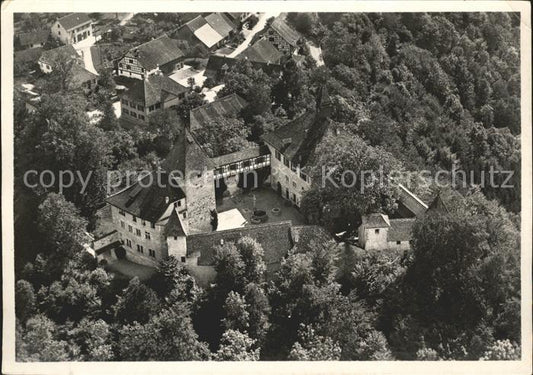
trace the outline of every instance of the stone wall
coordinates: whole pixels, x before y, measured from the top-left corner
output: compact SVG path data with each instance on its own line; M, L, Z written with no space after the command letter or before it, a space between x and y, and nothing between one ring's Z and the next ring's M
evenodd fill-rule
M204 171L200 177L186 176L188 180L185 187L187 200L187 218L189 234L210 232L212 231L211 222L211 211L216 209L215 192L214 185L213 170Z

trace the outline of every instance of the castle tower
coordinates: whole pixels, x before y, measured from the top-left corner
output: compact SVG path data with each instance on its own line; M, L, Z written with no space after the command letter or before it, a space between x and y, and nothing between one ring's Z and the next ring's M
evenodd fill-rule
M202 233L209 232L213 230L212 222L216 207L214 183L214 165L194 139L188 130L184 129L179 136L177 141L162 166L169 174L179 175L181 188L185 192L187 211L185 219L187 228L189 234Z

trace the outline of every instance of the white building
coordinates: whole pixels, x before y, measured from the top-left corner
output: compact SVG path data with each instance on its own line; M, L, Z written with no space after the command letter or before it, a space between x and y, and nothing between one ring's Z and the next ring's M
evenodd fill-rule
M52 26L51 29L52 36L65 44L75 44L91 36L93 32L92 27L92 20L84 13L72 13L56 20Z

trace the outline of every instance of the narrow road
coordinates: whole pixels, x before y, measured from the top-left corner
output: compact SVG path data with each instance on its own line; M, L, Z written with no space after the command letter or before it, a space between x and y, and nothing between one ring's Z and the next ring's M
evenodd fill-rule
M248 47L252 40L255 35L259 32L264 29L267 19L272 17L276 17L281 13L277 12L269 12L265 13L260 13L258 17L259 19L258 23L250 30L244 41L230 54L229 53L228 57L233 58L237 56Z
M72 46L81 54L84 61L84 67L89 71L95 74L98 74L94 67L91 52L91 46L93 46L95 42L95 36L91 36Z

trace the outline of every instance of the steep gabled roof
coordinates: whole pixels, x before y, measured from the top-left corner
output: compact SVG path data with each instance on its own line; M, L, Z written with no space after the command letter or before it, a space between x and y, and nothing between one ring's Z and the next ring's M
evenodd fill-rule
M204 17L200 16L198 16L193 19L187 22L183 27L186 27L190 29L193 33L200 28L206 24L207 24L207 22Z
M412 230L415 223L416 219L412 218L405 219L389 219L390 225L387 236L387 241L391 242L402 241L407 241L411 240L412 236Z
M221 98L215 101L193 109L190 112L190 126L191 130L199 129L217 117L229 117L236 116L248 103L240 96L234 93Z
M67 81L69 86L73 88L79 88L83 83L97 79L97 75L89 71L83 67L77 64L72 64L67 76Z
M49 28L45 30L39 30L26 33L22 33L18 35L20 45L24 46L33 44L38 43L45 43L47 40L50 32Z
M207 156L187 129L181 132L166 158L161 165L163 169L170 173L173 171L179 171L183 176L187 176L188 172L193 171L203 171L205 168L210 169L214 169L214 164Z
M283 20L279 17L274 19L270 27L275 31L289 44L294 47L297 47L297 42L301 39L301 35L295 30L291 27Z
M178 59L184 56L183 52L178 47L177 40L171 39L166 34L164 35L133 48L128 52L136 57L144 68L148 70L154 69L157 67Z
M193 33L204 45L210 48L222 40L224 37L217 32L216 30L206 23L206 24L197 29Z
M206 22L219 34L223 37L227 37L232 31L236 29L236 26L231 22L227 16L222 13L212 13L205 17Z
M161 75L152 75L142 80L138 80L124 93L125 97L135 100L141 101L145 103L145 106L150 106L162 101L169 95L177 96L183 93L187 92L187 88L181 85L164 75L160 74Z
M181 220L181 218L176 209L173 209L170 216L168 221L164 229L164 233L165 237L171 237L186 236L187 234L184 226Z
M269 63L279 64L283 54L270 43L267 39L263 38L258 41L252 45L247 47L239 56L238 58L243 59L247 59L254 62Z
M372 228L386 228L391 226L390 221L387 215L376 213L375 213L363 216L362 220L363 220L362 224L367 228L371 229Z
M169 205L166 201L167 196L169 203L176 201L185 197L184 191L180 188L171 186L168 182L168 174L164 171L154 171L140 180L136 183L121 191L107 198L106 202L127 212L138 217L151 222L156 222L163 214ZM158 179L164 183L158 183Z
M234 243L243 237L247 236L257 241L262 247L264 251L264 259L267 266L267 270L279 265L282 259L293 246L291 235L291 221L284 221L282 222L270 223L250 226L222 231L192 235L187 238L187 256L191 255L195 253L199 253L198 265L203 266L213 266L216 247L224 243Z
M62 17L57 20L67 31L71 29L75 28L88 22L91 22L91 20L86 13L73 13Z

